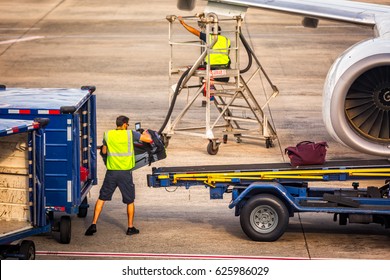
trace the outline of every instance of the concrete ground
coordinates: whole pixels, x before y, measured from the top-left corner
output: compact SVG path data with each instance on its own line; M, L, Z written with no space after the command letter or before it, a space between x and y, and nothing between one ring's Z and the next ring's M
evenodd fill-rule
M123 114L130 116L132 122L142 122L142 127L159 130L167 113L169 85L168 68L169 54L167 15L192 15L203 11L201 2L194 12L178 11L174 0L131 1L121 0L17 0L1 0L0 5L0 83L10 87L55 87L78 88L83 85L95 85L98 105L98 123L99 137L104 131L114 127L116 115ZM378 225L356 225L340 226L332 220L332 214L299 214L291 219L286 233L277 242L265 243L250 241L241 229L239 220L228 207L230 197L227 193L223 200L210 200L208 189L201 187L169 189L147 188L146 175L151 173L151 166L133 172L136 185L136 225L142 233L136 236L126 236L126 212L118 190L112 201L107 203L98 224L98 232L92 237L83 236L92 219L92 212L105 171L104 165L99 161L99 185L95 186L88 197L91 208L85 220L72 216L72 239L69 245L59 244L55 234L32 237L37 249L37 259L108 259L115 258L138 259L199 258L236 256L256 258L304 258L390 259L390 232ZM233 139L221 146L218 155L210 156L206 151L207 139L174 135L170 140L167 159L154 163L154 167L171 166L285 162L284 148L304 140L328 141L328 159L370 159L337 143L327 134L322 119L322 87L329 67L340 53L356 42L373 36L372 30L345 24L321 22L318 29L306 29L300 26L301 18L251 9L246 15L243 31L274 84L278 86L280 93L270 104L270 110L266 110L278 134L274 148L266 149L262 141L236 143ZM196 125L204 111L199 101L187 122ZM178 29L180 38L194 39L183 30ZM255 95L263 102L264 96L261 85ZM363 182L362 184L375 185L381 182ZM183 49L181 55L186 57L189 52Z

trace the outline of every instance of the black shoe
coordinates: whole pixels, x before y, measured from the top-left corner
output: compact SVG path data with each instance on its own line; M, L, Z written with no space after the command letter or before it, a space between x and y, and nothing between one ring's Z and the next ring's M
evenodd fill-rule
M128 235L130 235L139 234L139 230L134 227L130 228L129 227L126 233Z
M97 232L96 224L91 224L87 230L86 229L85 235L87 236L91 236L95 233Z

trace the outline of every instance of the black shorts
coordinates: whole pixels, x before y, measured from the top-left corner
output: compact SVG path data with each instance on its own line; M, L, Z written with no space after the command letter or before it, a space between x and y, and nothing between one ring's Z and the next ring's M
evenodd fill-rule
M122 199L123 203L128 204L133 203L135 198L135 187L133 181L132 172L128 170L122 171L124 170L107 170L106 173L103 184L100 190L99 199L104 201L108 201L112 199L112 196L116 188L119 187L122 195Z

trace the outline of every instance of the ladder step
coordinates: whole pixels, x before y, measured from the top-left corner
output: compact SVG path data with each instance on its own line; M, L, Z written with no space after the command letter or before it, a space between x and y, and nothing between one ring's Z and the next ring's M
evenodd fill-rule
M245 88L242 86L238 86L237 88L237 83L235 82L226 82L214 81L213 83L216 85L218 85L232 87L242 90Z
M227 120L239 121L248 122L255 123L259 123L259 121L255 119L249 118L236 117L232 116L224 116L224 119Z
M230 77L238 77L238 71L234 69L219 69L217 70L211 70L211 71L210 75L215 78ZM199 77L206 77L207 75L207 71L205 70L196 70L194 74L194 76Z
M210 94L216 96L224 97L229 98L233 98L235 96L236 99L242 99L243 97L243 95L239 94L236 95L237 90L230 90L232 91L224 90L210 90Z
M210 94L216 96L230 98L232 98L234 94L226 93L226 90L225 92L211 91L210 90Z
M210 92L221 93L230 93L234 94L238 91L242 91L242 88L232 87L231 88L217 89L215 90L211 89Z
M229 109L245 110L252 111L252 108L251 108L247 106L236 105L232 105L228 106L223 104L219 104L215 106L219 107L217 108L225 109L227 106L228 108Z

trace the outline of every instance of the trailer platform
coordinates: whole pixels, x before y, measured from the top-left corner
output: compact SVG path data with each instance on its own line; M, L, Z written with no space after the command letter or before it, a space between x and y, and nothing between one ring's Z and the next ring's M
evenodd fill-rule
M340 225L344 225L348 223L378 223L390 229L390 164L388 160L378 159L379 160L330 161L322 165L317 165L293 167L288 163L254 164L203 166L169 167L153 168L152 173L147 176L149 187L159 187L182 186L188 189L193 186L206 186L210 191L210 199L222 199L225 193L232 193L232 199L228 207L235 208L235 215L240 216L241 229L254 241L275 241L284 233L288 225L289 219L299 212L322 212L334 214L334 221L339 221ZM360 187L359 180L383 180L380 186ZM313 186L308 184L318 182L325 186ZM346 187L343 181L351 181L352 185Z

